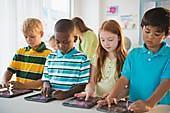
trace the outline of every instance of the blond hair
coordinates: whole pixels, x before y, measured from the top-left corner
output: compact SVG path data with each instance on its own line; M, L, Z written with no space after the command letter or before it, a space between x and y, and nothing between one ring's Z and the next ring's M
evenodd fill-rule
M31 34L33 33L42 32L43 32L43 27L42 23L39 19L33 18L28 18L24 21L23 25L23 29L22 30L24 34L32 33Z

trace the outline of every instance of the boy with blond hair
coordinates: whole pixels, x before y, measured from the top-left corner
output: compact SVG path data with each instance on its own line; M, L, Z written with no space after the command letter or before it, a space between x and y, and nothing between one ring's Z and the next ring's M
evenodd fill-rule
M2 84L3 87L8 87L10 83L11 84L13 88L20 89L38 89L42 86L42 82L41 79L44 68L44 66L46 59L47 55L51 53L51 50L47 49L44 42L41 41L43 34L43 27L42 23L39 19L33 18L29 18L24 21L22 30L26 41L28 45L27 47L21 48L18 50L16 52L13 58L13 59L5 72L3 77ZM10 81L10 80L15 73L16 75L16 81Z

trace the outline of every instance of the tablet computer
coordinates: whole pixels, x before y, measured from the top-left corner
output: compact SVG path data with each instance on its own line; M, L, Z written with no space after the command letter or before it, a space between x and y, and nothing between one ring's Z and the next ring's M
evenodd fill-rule
M55 98L53 98L50 96L51 97L46 97L41 94L42 93L37 93L39 94L35 94L27 97L24 97L25 100L37 102L45 103L55 100Z
M96 105L98 100L100 99L97 97L90 97L86 102L84 97L74 97L64 102L63 103L64 106L73 107L82 108L89 109Z
M2 97L9 98L14 97L25 94L33 92L33 90L28 90L14 89L8 90L6 87L5 90L3 90L1 89L0 93L0 97Z
M108 109L108 105L102 106L96 109L99 111L105 112L108 113L133 113L133 112L128 110L128 106L133 102L129 101L122 101L122 100L117 103L119 104L111 104L113 105L109 108Z

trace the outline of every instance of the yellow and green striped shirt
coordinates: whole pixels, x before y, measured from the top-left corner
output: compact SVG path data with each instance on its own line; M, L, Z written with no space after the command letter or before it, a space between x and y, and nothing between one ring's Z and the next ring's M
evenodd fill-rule
M23 83L25 83L40 79L41 79L44 68L44 66L46 61L46 57L51 53L51 50L47 49L44 43L45 42L41 42L40 46L35 50L29 46L27 47L21 48L18 50L13 58L13 59L8 68L8 70L12 72L12 73L16 73L16 81Z

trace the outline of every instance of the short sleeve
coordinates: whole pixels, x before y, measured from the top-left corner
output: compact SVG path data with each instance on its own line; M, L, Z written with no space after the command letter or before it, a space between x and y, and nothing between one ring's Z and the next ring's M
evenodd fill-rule
M20 67L19 63L16 61L19 61L21 57L19 57L19 53L21 53L21 49L20 49L18 50L17 50L11 62L10 63L8 68L7 69L13 73L16 73L17 69L21 68Z
M49 62L48 64L49 60L48 62L48 56L45 64L43 73L42 78L43 81L50 81L51 77L48 72L48 66Z
M161 78L166 79L170 79L170 57L166 64L163 71Z
M132 59L131 61L133 54L133 52L131 51L126 58L124 63L123 66L122 70L121 75L125 77L129 80L130 80L130 78L132 71Z
M85 53L88 57L90 60L91 60L94 55L95 51L96 53L97 44L98 46L98 41L97 37L93 31L88 31L83 34L83 39L81 45L81 46L83 53Z
M78 81L79 85L81 83L88 83L89 82L90 74L90 62L87 58L86 60L83 60L81 66L80 71L80 75Z
M98 56L94 55L91 61L90 61L92 65L96 67L97 65L97 57Z

